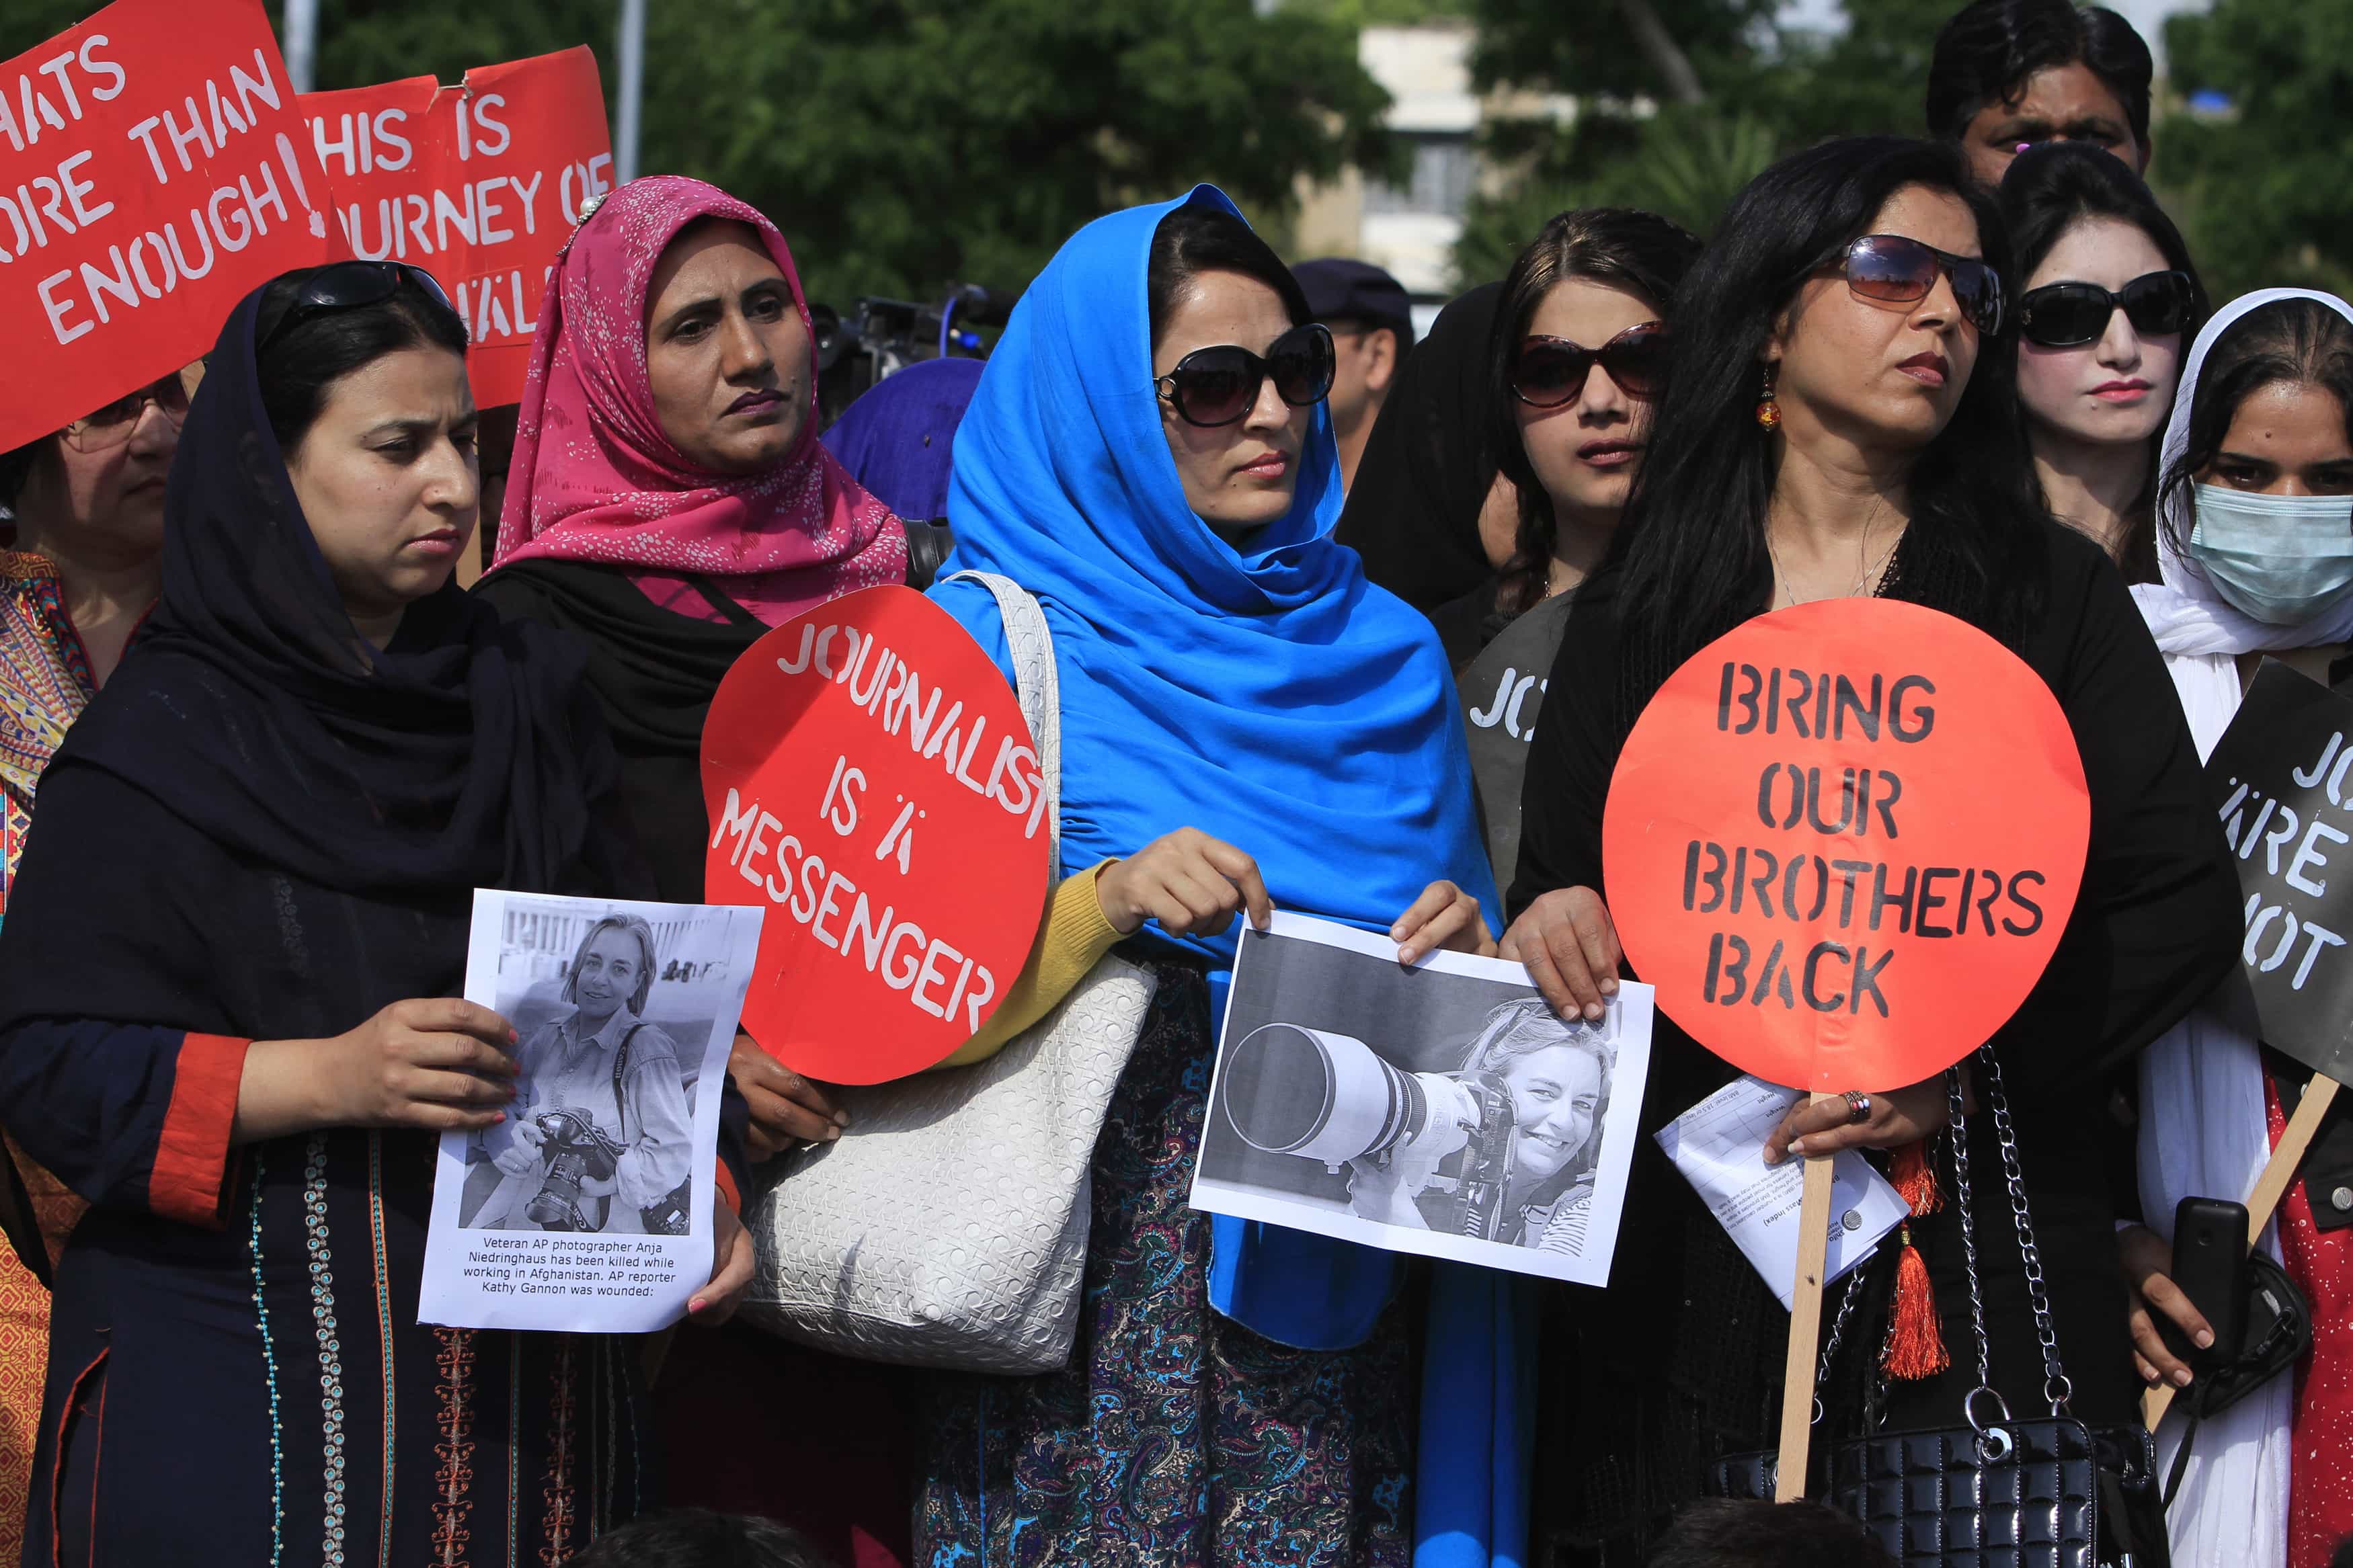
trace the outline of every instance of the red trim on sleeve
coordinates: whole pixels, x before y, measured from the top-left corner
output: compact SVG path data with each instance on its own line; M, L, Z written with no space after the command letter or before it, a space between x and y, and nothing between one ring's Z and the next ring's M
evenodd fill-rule
M164 1216L211 1228L221 1226L229 1144L249 1039L191 1033L185 1036L177 1058L173 1094L160 1134L149 1185L149 1206Z
M716 1179L719 1194L724 1200L731 1210L741 1215L741 1199L734 1177L723 1161L716 1166Z

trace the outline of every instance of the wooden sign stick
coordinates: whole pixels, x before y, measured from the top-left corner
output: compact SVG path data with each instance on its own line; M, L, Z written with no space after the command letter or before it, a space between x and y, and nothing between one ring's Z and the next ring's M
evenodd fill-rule
M2340 1087L2337 1079L2315 1071L2245 1204L2250 1216L2246 1247L2253 1249L2292 1182ZM2179 1391L2166 1384L2147 1390L2143 1396L2142 1406L2146 1428L2155 1431Z
M1787 1360L1775 1499L1778 1503L1798 1500L1805 1497L1816 1379L1816 1368L1833 1187L1833 1163L1829 1154L1805 1157L1797 1259ZM1818 1104L1842 1097L1816 1093L1811 1102Z

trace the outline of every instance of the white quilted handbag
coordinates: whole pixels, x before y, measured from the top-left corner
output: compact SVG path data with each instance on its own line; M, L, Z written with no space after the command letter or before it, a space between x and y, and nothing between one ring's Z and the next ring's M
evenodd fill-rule
M742 1310L751 1321L788 1339L871 1361L1012 1374L1050 1372L1068 1363L1075 1333L1089 1230L1091 1160L1117 1081L1137 1043L1155 987L1146 972L1107 954L1053 1012L985 1062L837 1093L850 1120L839 1140L773 1161L746 1218L756 1249L756 1275ZM1036 599L1001 575L963 572L993 593L1003 616L1024 714L1037 744L1048 804L1050 865L1060 880L1060 703L1050 633Z

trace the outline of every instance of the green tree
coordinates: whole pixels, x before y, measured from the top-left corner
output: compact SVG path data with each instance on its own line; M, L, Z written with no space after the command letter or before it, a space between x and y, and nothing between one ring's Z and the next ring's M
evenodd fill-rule
M1108 209L1214 179L1280 240L1303 179L1330 179L1350 162L1391 172L1397 153L1379 121L1388 98L1357 62L1351 8L1442 7L1448 0L1321 0L1261 16L1244 0L721 0L649 6L640 169L706 177L771 214L790 238L813 297L845 304L856 293L931 295L952 279L1019 289L1073 230ZM614 0L534 0L529 6L466 0L322 0L317 86L339 89L427 73L454 81L467 67L589 43L611 93ZM95 8L74 0L10 0L0 17L0 58L32 47Z
M2353 5L2342 0L2217 0L2209 13L2173 16L2166 32L2172 89L2185 99L2203 91L2221 94L2232 106L2225 112L2170 114L2154 134L2153 174L2183 224L2210 288L2219 300L2261 285L2307 284L2346 292L2353 280Z

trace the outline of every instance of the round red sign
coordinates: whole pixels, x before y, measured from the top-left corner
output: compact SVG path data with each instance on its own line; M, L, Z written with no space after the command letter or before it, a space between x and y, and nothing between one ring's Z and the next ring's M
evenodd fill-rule
M1630 962L1673 1020L1714 1053L1769 1082L1817 1091L1882 1091L1924 1080L1973 1051L2011 1016L2042 973L2075 901L2087 849L2090 804L2066 716L2042 679L1996 641L1955 617L1897 601L1821 600L1755 618L1701 650L1666 681L1638 720L1617 763L1605 812L1603 846L1610 909Z
M769 908L742 1025L772 1056L814 1079L851 1085L884 1081L934 1066L979 1031L1022 969L1039 925L1046 887L1048 827L1039 763L1014 693L986 654L945 612L912 589L887 585L852 593L771 630L737 660L715 694L704 731L702 777L711 821L705 897Z

